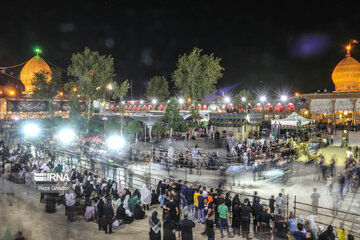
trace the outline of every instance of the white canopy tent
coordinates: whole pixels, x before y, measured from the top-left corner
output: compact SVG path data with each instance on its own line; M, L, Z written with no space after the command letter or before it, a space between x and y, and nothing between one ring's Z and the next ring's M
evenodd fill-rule
M310 119L307 119L301 116L295 112L294 112L286 118L285 119L281 119L271 120L271 125L276 125L292 127L304 127L313 123L314 122Z

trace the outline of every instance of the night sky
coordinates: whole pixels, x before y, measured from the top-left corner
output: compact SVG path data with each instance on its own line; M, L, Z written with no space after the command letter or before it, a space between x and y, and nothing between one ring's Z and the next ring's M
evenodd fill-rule
M83 51L85 46L104 54L111 54L115 60L116 80L133 79L135 97L142 97L148 80L154 75L163 75L170 79L179 55L192 50L195 46L204 49L205 53L213 53L222 59L221 63L225 70L223 78L218 82L218 89L234 85L233 93L242 88L265 91L311 92L327 89L331 91L334 87L331 80L332 70L345 55L345 46L350 39L360 40L360 8L350 3L323 1L316 3L309 1L245 1L204 1L123 1L117 0L99 1L15 1L1 2L0 66L7 66L23 62L32 57L34 46L39 46L43 49L42 58L64 68L68 66L73 52ZM351 56L360 60L360 46L355 46Z

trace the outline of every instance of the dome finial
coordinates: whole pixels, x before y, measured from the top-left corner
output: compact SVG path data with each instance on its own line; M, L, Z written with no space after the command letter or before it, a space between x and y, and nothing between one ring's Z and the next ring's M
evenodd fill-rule
M351 47L350 43L347 47L346 45L346 48L347 52L346 57L350 57L352 55L350 53Z
M38 47L37 46L34 50L37 56L39 56L39 53L41 53L41 49Z
M352 44L356 44L360 42L357 40L350 39L349 43L346 47L347 52L346 57L350 57L351 56L350 52L352 47Z

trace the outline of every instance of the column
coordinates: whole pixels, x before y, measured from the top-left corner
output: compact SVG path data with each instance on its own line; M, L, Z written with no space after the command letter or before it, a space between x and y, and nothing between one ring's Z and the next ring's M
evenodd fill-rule
M152 140L152 135L151 132L152 134L152 129L153 125L148 125L149 133L150 143Z
M241 139L243 143L245 140L245 135L244 137L245 133L245 124L246 124L245 120L242 120L241 133L241 137L242 135Z
M311 107L311 103L312 99L310 99L312 98L308 99L309 113L309 117L312 119ZM284 107L286 107L285 105Z
M336 99L331 99L332 114L332 123L335 124L335 107Z
M352 99L353 103L353 110L352 121L352 125L354 126L358 125L356 123L356 112L357 102L357 98L354 98Z

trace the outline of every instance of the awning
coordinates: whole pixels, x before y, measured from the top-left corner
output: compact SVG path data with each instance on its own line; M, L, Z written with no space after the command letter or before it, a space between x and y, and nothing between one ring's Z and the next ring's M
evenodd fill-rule
M353 111L353 104L352 99L336 99L335 106L335 110L336 112L343 111Z
M314 99L311 101L310 108L311 113L331 113L333 112L331 100L329 99Z

